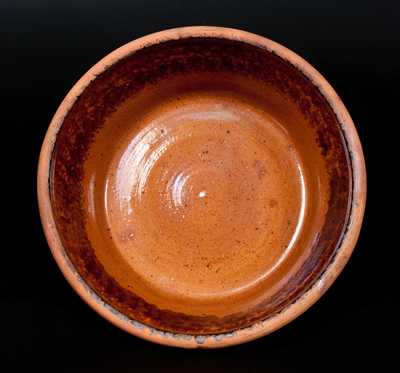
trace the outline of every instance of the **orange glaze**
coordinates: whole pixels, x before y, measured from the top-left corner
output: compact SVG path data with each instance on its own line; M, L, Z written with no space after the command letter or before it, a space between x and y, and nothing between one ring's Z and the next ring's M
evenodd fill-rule
M123 286L160 308L197 315L209 314L224 315L245 310L275 292L303 264L315 235L321 227L326 209L327 179L322 159L309 126L294 106L270 87L252 80L222 74L217 77L204 73L160 82L131 97L110 116L96 137L85 165L84 206L87 216L87 231L97 256L109 274Z

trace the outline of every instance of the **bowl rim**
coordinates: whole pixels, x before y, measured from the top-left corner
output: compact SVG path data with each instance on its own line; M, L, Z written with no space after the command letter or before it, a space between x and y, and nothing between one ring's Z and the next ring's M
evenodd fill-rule
M159 344L188 348L202 347L207 348L223 347L247 342L268 334L287 324L303 313L319 299L332 284L345 266L353 251L361 228L366 202L366 169L361 144L352 119L338 95L321 74L301 57L285 47L265 37L241 30L214 26L191 26L170 29L150 34L127 43L104 57L85 73L75 84L62 101L51 121L42 145L39 160L37 176L37 189L40 217L47 241L53 256L66 279L83 300L100 315L118 327L134 335ZM49 184L51 173L51 159L57 135L65 117L79 96L96 77L123 58L147 46L188 37L214 37L244 42L267 50L276 54L294 66L301 72L317 87L328 102L337 117L347 144L352 171L352 196L349 220L336 253L326 269L308 290L280 313L250 326L228 333L209 335L188 335L166 332L140 323L129 318L101 299L85 282L77 272L65 252L56 227L51 205Z

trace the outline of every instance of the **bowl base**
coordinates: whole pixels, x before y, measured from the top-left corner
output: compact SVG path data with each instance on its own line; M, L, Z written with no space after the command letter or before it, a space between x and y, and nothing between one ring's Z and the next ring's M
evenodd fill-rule
M259 87L256 82L228 75L216 78L206 74L159 82L130 98L108 119L93 143L86 165L86 186L89 237L100 261L120 284L161 308L198 315L207 314L222 315L243 310L256 304L298 269L311 236L309 227L304 226L305 215L311 215L313 201L309 198L311 183L291 129L300 127L290 122L288 103L267 87Z

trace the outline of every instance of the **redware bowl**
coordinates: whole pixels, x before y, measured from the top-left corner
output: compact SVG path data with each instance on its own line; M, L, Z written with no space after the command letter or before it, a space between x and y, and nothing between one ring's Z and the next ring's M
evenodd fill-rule
M159 343L183 347L218 347L242 343L272 332L295 318L315 302L333 282L348 260L358 237L365 205L366 179L362 150L352 120L336 93L320 74L300 57L275 42L243 31L216 27L188 27L159 32L131 42L111 53L86 73L70 91L56 112L43 143L38 172L38 190L41 218L51 250L62 272L76 291L94 310L119 327L137 336Z

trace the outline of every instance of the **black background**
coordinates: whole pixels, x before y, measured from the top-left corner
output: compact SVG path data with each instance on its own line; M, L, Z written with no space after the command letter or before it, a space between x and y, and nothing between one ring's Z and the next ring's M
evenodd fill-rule
M212 1L96 0L30 1L0 0L0 109L2 164L3 207L0 314L0 363L14 365L3 372L16 371L19 363L27 363L31 367L49 367L56 372L156 372L160 371L221 372L290 372L371 367L386 369L395 361L394 350L399 346L397 329L399 317L396 262L396 213L396 175L398 171L398 154L395 131L398 126L399 88L400 7L393 1ZM156 345L131 336L108 323L85 305L66 282L51 256L41 228L36 201L36 170L40 146L51 118L66 93L83 73L103 56L132 39L163 29L186 25L215 25L239 28L266 36L288 47L305 58L321 72L338 92L350 112L357 127L365 152L368 174L368 205L360 239L347 267L325 296L307 312L292 323L271 335L247 344L219 350L190 351Z

